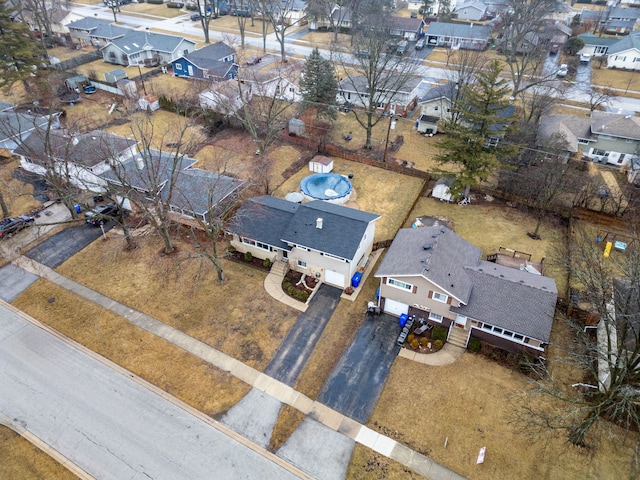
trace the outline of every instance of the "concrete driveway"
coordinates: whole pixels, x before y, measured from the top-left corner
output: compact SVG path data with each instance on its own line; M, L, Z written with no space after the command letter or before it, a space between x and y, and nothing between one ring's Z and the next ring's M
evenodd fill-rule
M318 401L353 419L362 423L366 423L378 399L392 365L400 349L396 344L396 340L400 331L397 318L386 314L367 318L358 331L354 341L347 350L342 357L318 396Z
M63 230L26 252L26 256L51 268L55 268L60 265L69 258L84 248L102 235L101 228L85 224L68 228ZM109 221L104 226L105 232L113 228L114 222Z

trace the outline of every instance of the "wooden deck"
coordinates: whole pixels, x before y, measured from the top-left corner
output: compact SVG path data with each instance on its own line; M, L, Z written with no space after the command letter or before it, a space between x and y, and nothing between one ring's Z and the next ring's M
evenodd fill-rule
M504 266L519 269L523 268L522 265L529 265L542 274L544 274L544 258L539 262L532 261L532 254L500 246L497 253L487 255L487 260Z

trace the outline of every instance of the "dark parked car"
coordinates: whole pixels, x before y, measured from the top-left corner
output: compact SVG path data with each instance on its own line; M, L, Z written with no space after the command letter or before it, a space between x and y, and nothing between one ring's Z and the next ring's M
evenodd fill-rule
M190 16L191 21L199 21L201 19L201 15L199 13L195 13Z
M8 237L21 230L26 228L34 222L34 218L30 216L26 215L21 215L21 216L10 218L0 221L0 239Z
M250 17L251 15L251 11L248 9L235 9L232 11L232 15L235 16L246 17Z
M259 64L261 62L262 58L261 56L252 56L247 60L246 64L250 66Z
M112 202L107 204L99 205L95 207L91 210L85 213L85 219L86 223L95 226L99 226L104 224L109 218L107 217L113 217L118 214L119 210L116 204Z

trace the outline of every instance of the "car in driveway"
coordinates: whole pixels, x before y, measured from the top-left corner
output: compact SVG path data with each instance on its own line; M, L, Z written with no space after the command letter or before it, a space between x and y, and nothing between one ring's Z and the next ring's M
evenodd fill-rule
M425 39L421 39L419 40L418 40L415 46L415 50L421 50L425 47L426 43L426 41Z
M557 77L563 78L567 76L568 72L568 65L566 64L561 64L556 73Z
M191 21L199 21L201 19L201 15L199 13L195 13L190 16Z
M91 210L85 213L85 222L90 225L97 226L104 225L109 219L109 217L113 218L120 212L116 204L112 202L110 203L99 205L95 207Z
M580 55L580 62L583 63L589 63L591 59L591 55L587 53L584 53Z
M23 215L16 217L8 218L4 220L0 221L0 239L6 238L11 236L17 232L31 225L36 220L32 217L27 215Z
M256 65L260 63L262 59L262 57L260 56L252 56L247 60L246 64L249 66Z

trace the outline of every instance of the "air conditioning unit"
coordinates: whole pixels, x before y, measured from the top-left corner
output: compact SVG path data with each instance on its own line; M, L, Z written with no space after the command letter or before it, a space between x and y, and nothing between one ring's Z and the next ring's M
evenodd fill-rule
M602 162L603 158L604 157L598 156L594 156L593 159L594 162L597 163Z

